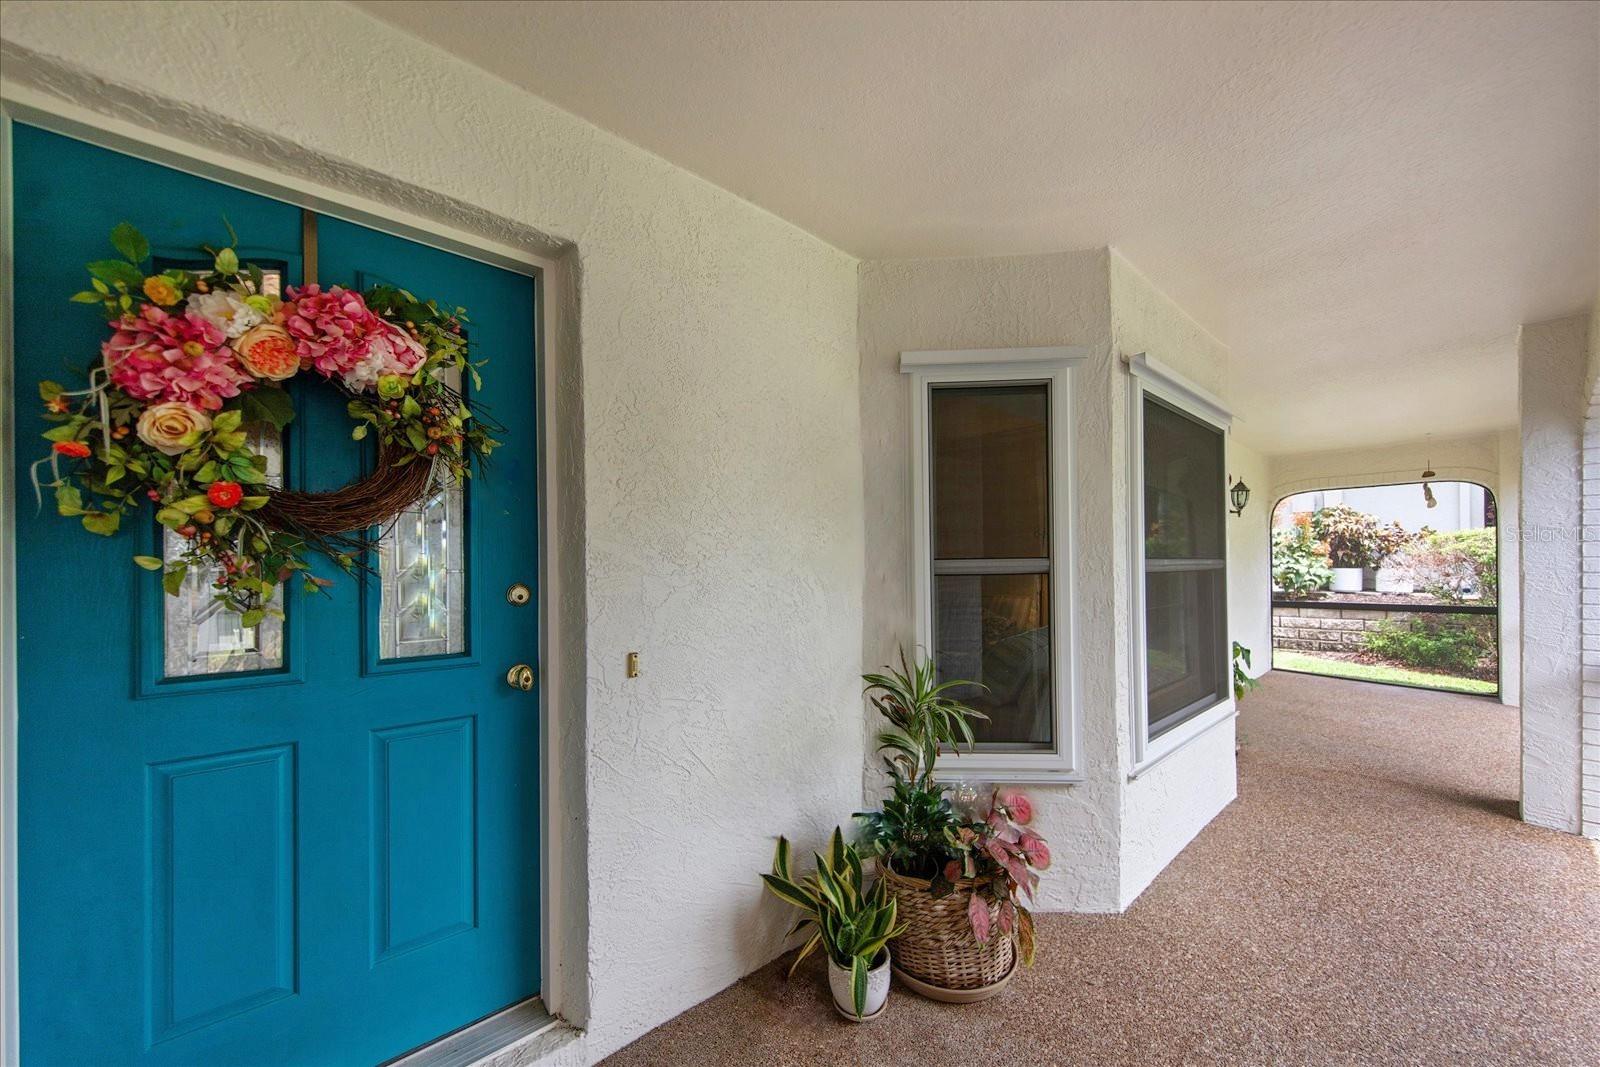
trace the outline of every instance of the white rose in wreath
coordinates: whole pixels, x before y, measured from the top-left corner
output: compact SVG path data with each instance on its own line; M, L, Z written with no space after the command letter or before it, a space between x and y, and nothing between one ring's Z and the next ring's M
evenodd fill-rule
M152 405L141 414L136 429L138 437L147 444L169 456L183 453L195 443L200 435L210 430L212 421L209 415L185 403L173 401Z
M265 320L263 314L229 291L214 291L206 293L193 293L186 300L186 310L198 314L225 332L228 337L235 339Z

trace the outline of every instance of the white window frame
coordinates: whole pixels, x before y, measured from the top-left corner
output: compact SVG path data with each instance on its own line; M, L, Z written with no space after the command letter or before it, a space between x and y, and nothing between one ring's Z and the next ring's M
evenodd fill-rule
M1055 708L1054 747L1051 751L1009 752L976 748L941 764L942 778L1051 783L1082 781L1081 685L1077 665L1075 518L1072 369L1088 358L1089 349L1076 346L901 352L901 369L910 382L913 516L912 580L915 635L919 649L931 652L933 636L932 545L930 425L932 388L937 385L1016 383L1045 383L1048 387L1051 521L1050 568L1052 698Z
M1221 723L1237 714L1231 686L1231 642L1227 611L1227 568L1224 572L1222 663L1225 697L1152 739L1148 732L1148 691L1144 530L1144 404L1147 394L1218 430L1222 434L1224 466L1226 470L1232 414L1222 400L1160 362L1142 353L1125 358L1130 375L1129 402L1129 489L1130 505L1129 540L1131 701L1129 734L1132 750L1130 779L1135 777ZM1225 521L1223 551L1226 560L1226 525ZM1221 485L1216 492L1225 494L1227 486Z

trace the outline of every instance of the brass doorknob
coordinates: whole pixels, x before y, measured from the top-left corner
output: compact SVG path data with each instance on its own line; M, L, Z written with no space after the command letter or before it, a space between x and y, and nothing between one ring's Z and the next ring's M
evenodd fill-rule
M529 665L520 663L512 666L508 671L506 676L507 684L514 688L524 691L531 691L535 681L535 673Z

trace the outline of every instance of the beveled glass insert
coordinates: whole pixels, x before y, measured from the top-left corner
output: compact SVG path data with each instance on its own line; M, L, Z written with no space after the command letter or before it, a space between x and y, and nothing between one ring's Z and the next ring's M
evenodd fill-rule
M382 534L377 549L380 584L378 619L380 660L391 660L454 654L465 652L465 491L453 480L424 501L401 513Z
M164 628L164 677L173 678L218 675L276 669L283 666L283 620L270 615L255 627L242 626L239 614L225 609L214 597L218 569L210 563L190 566L177 596L163 596ZM283 452L279 431L269 425L248 426L250 448L267 458L266 476L270 484L281 485ZM170 564L183 554L185 542L177 533L162 527L164 559ZM270 606L282 609L281 585Z

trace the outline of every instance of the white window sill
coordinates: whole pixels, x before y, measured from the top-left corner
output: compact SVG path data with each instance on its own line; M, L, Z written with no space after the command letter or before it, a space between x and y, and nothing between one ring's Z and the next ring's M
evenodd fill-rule
M1084 783L1088 779L1080 772L1071 770L1033 769L1023 769L1012 767L984 766L964 763L950 771L936 774L936 781L942 785L952 785L964 782L981 782L999 785L1061 785L1066 786Z
M1236 717L1237 709L1234 699L1229 697L1203 712L1173 728L1148 744L1142 759L1136 763L1127 777L1131 782L1219 725Z

